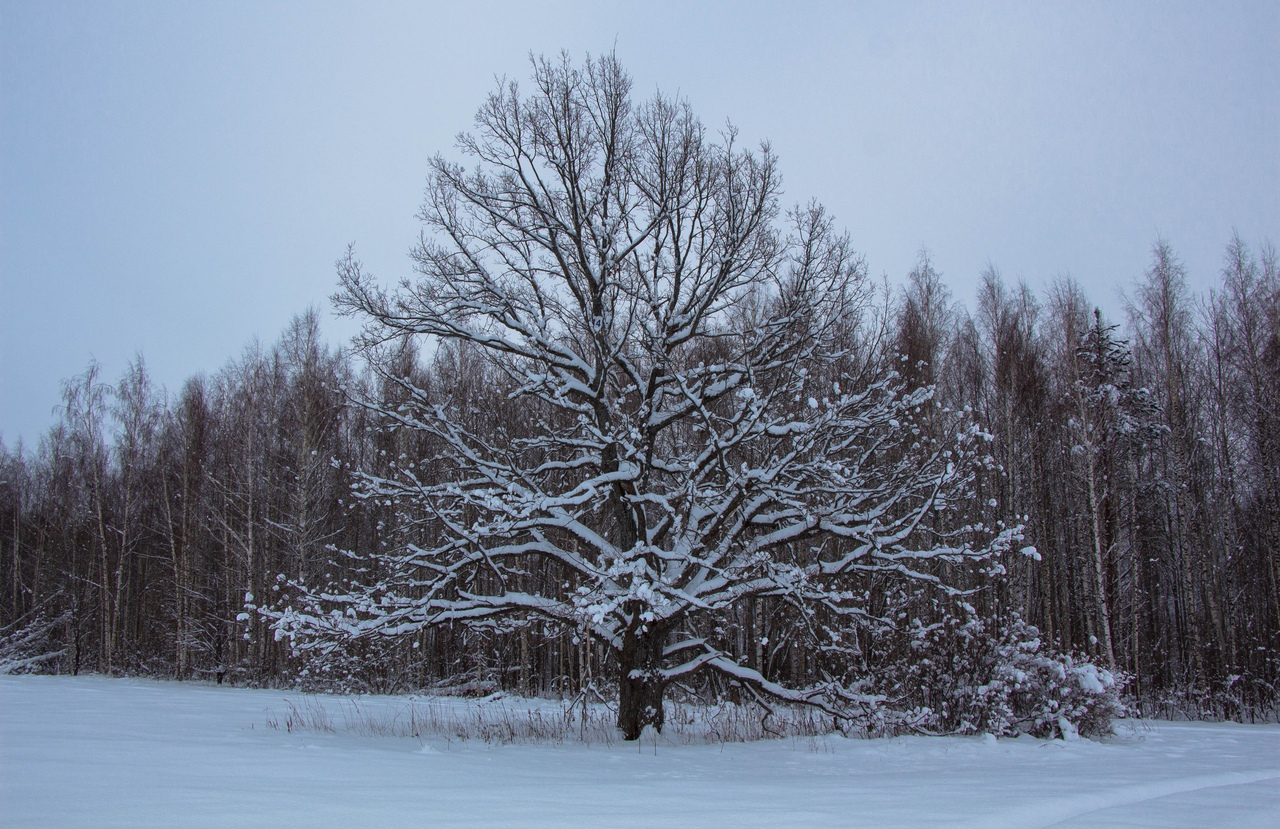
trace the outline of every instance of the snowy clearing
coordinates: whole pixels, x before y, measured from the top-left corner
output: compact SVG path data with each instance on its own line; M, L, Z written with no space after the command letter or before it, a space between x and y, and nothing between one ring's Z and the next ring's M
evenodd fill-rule
M917 737L879 740L800 738L717 745L678 745L665 742L530 745L393 736L410 703L407 698L346 699L185 683L81 677L0 676L0 825L16 827L361 827L365 826L854 827L1268 827L1280 826L1280 727L1181 723L1125 724L1122 735L1105 743ZM321 706L334 731L285 727L292 712L316 715ZM479 703L463 700L419 700L433 711L471 716ZM506 700L502 704L560 712L560 704Z

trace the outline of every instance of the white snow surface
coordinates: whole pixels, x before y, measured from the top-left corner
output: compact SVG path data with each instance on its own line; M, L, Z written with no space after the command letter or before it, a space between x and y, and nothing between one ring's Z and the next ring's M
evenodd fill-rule
M11 827L620 827L1011 827L1280 827L1280 727L1166 722L1124 723L1108 741L913 737L890 739L801 738L717 745L676 745L664 742L529 745L361 734L338 726L334 732L274 729L303 694L186 683L93 677L0 676L0 826ZM360 698L361 710L394 713L411 704L405 697ZM340 697L304 698L321 704L341 723ZM507 699L502 705L559 707L559 703ZM475 701L450 700L433 704L467 710Z

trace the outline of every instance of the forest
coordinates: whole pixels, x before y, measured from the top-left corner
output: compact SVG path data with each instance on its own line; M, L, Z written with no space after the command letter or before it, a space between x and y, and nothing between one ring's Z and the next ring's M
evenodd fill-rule
M746 274L701 290L664 271L677 257L656 254L627 271L623 257L584 256L603 270L562 266L566 293L546 299L483 282L484 267L452 271L473 242L539 286L546 266L527 252L560 217L505 216L526 238L494 219L514 177L472 180L441 160L433 167L423 221L449 243L423 243L413 258L433 289L386 294L365 277L351 254L340 261L339 307L370 325L349 348L325 342L317 309L299 314L274 344L252 343L217 372L195 374L177 391L157 387L140 355L118 379L94 365L64 383L58 423L34 445L0 446L0 661L6 670L141 675L265 686L609 697L614 684L637 700L627 734L661 722L661 692L832 705L832 687L871 717L945 732L990 728L987 688L1028 653L1067 670L1088 665L1115 677L1125 705L1144 716L1275 720L1280 711L1280 260L1270 243L1229 239L1214 289L1195 295L1170 239L1155 241L1147 269L1124 284L1120 319L1109 319L1070 277L1034 287L985 271L973 309L958 301L925 252L903 280L877 279L818 206L778 211L771 156L712 142L677 103L609 108L630 94L624 77L545 65L539 71L547 102L580 83L584 112L618 114L637 201L726 204L724 230L700 219L661 233L640 233L651 248L723 231ZM707 502L681 515L744 516L733 531L712 520L706 541L752 554L720 569L723 583L674 610L638 591L639 568L616 597L573 599L621 582L608 550L647 547L655 560L675 519L634 518L641 503L676 514L676 490ZM578 413L599 414L608 390L622 419L667 406L675 432L650 444L644 462L676 483L629 490L622 438L595 445ZM838 474L818 461L857 450L872 441L853 477L893 513L855 561L854 498L810 514L795 491L832 493ZM559 331L527 354L466 321L487 314L515 328L519 301L556 308ZM690 194L653 195L643 176L669 134L690 165ZM575 183L609 187L610 142L598 142L600 175L573 174L541 148L566 185L529 185L529 205L570 204ZM499 90L482 111L489 129L464 150L495 165L506 119L537 118ZM615 377L585 390L564 341L614 348ZM683 289L705 316L700 329L671 302L664 352L639 319ZM789 423L830 430L801 463L777 449ZM741 502L776 457L790 484L759 496L779 505L753 512ZM564 309L577 280L597 291L596 314ZM785 258L793 276L771 296L761 286ZM760 227L736 228L738 198L755 205ZM792 413L752 432L768 400ZM583 529L547 530L569 503ZM839 429L862 418L881 431L849 438ZM685 482L706 445L722 456ZM901 547L909 532L931 535L926 547ZM487 470L488 489L468 483L467 470Z
M1128 286L1124 323L1108 325L1074 283L1064 279L1039 296L1026 285L1007 285L995 271L985 273L976 314L957 304L927 258L866 314L873 376L898 371L914 384L934 385L947 407L970 410L989 433L997 465L982 487L1025 518L1025 536L1039 557L1009 559L1007 575L984 586L976 602L983 614L1018 613L1061 650L1079 652L1131 674L1130 695L1146 711L1225 717L1274 716L1280 669L1280 277L1270 248L1258 259L1242 240L1228 244L1219 286L1207 296L1192 296L1172 248L1157 242L1149 270ZM366 409L346 404L348 393L385 394L370 367L322 340L317 311L296 317L275 345L254 344L216 373L191 377L176 395L154 387L140 358L113 384L93 366L65 383L61 420L33 447L0 448L0 512L4 584L0 612L7 637L39 629L45 670L227 678L256 685L290 682L302 671L254 611L281 576L302 581L328 565L334 548L358 550L378 545L387 517L379 504L351 499L352 468L379 469L397 443ZM609 668L571 640L572 630L430 636L421 652L408 642L353 666L355 682L381 688L418 687L465 676L542 694L578 688ZM423 357L407 348L396 354L396 370L482 401L493 393L482 366L453 351ZM736 607L741 653L759 664L786 659L764 645L772 631L766 604Z

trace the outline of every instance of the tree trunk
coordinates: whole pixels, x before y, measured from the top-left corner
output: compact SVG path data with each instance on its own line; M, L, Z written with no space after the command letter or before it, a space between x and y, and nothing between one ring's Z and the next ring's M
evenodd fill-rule
M1096 483L1097 473L1092 446L1086 442L1087 458L1088 493L1092 540L1092 569L1096 620L1100 627L1101 649L1107 668L1115 669L1116 665L1113 642L1110 600L1107 588L1106 570L1107 564L1102 535L1102 502L1104 495L1099 493Z
M646 725L651 725L660 733L664 722L663 700L664 686L661 670L665 636L653 630L639 631L631 628L626 631L619 659L620 663L618 725L626 740L637 740Z
M114 643L111 638L110 633L114 626L114 618L111 603L110 574L101 489L95 478L93 492L96 508L96 524L100 554L100 573L101 581L99 585L100 649L98 671L108 675L112 674L113 648Z
M519 630L519 695L526 697L531 696L530 642L527 623Z
M19 504L15 503L12 548L13 569L12 574L12 608L13 618L20 618L23 614L21 603L20 551L20 528L22 517Z

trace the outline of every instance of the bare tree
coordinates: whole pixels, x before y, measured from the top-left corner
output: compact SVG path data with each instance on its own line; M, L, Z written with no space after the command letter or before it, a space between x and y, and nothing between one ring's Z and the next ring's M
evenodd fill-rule
M490 95L459 144L476 168L434 159L421 216L426 229L415 253L418 277L390 293L379 287L350 255L340 264L339 307L367 321L361 345L369 354L414 335L465 350L484 363L491 400L483 410L446 388L429 393L406 378L389 376L409 401L390 408L365 400L394 429L424 434L434 454L396 459L391 474L365 476L359 495L400 508L403 544L361 557L366 576L359 585L304 589L276 623L297 645L323 647L336 638L410 634L446 622L512 630L534 624L584 632L617 659L619 726L627 740L663 723L663 694L669 685L708 671L756 693L839 712L852 700L833 676L789 688L731 657L715 620L742 601L767 600L794 613L795 638L815 655L848 652L841 635L868 612L860 585L870 574L887 574L945 587L933 560L960 563L988 558L1013 542L1017 531L970 525L945 533L938 518L963 493L982 442L978 429L962 425L939 443L920 424L935 405L927 388L904 393L891 375L855 388L841 372L841 331L859 311L866 270L819 205L780 213L778 164L768 145L744 151L731 127L715 141L684 103L661 97L635 105L629 78L612 56L575 66L563 59L535 61L531 96L509 82Z
M99 380L100 366L92 360L85 373L63 384L64 416L81 478L87 483L88 509L92 517L98 551L96 585L98 592L98 630L99 636L98 669L110 673L113 666L114 644L109 632L115 628L117 608L113 604L114 592L111 586L112 568L109 561L111 553L107 539L107 483L109 456L105 433L106 400L114 391Z
M1156 475L1162 483L1158 520L1164 536L1162 545L1176 568L1179 641L1188 654L1183 664L1189 668L1192 686L1206 679L1204 628L1221 631L1221 613L1206 580L1203 506L1197 469L1201 464L1204 442L1198 420L1203 395L1197 387L1196 367L1203 362L1193 327L1193 307L1190 300L1185 271L1169 244L1159 239L1153 247L1152 261L1127 308L1135 335L1134 366L1139 384L1149 387L1162 417L1165 434L1153 454ZM1203 616L1213 621L1205 626Z
M178 680L186 679L189 670L192 640L190 626L199 594L196 588L196 554L198 527L209 442L210 419L204 378L191 378L184 386L175 410L167 411L163 431L163 451L166 456L165 469L161 477L161 536L170 563L172 584L171 602L174 672Z

